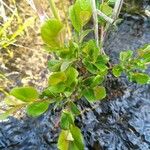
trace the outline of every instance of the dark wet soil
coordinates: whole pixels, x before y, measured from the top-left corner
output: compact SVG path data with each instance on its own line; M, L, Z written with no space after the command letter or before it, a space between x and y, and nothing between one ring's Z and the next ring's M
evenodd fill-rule
M113 93L118 96L112 96L111 100L105 100L91 105L84 100L80 100L79 106L81 109L86 108L95 108L90 111L86 111L83 115L76 119L76 123L82 130L84 137L86 146L85 150L150 150L150 85L144 85L142 86L131 83L128 82L125 77L121 77L118 82L110 76L107 85L109 90L109 85L113 89ZM9 120L0 123L0 149L5 150L55 150L58 136L59 129L55 125L59 118L59 111L54 113L50 110L41 117L36 119L25 117L20 120L10 117ZM124 20L119 26L117 31L111 32L106 43L106 52L113 58L113 62L116 63L120 51L129 49L134 50L145 44L150 43L150 24L149 20L139 16L135 17L132 17L128 15L124 15ZM117 94L121 91L121 95Z

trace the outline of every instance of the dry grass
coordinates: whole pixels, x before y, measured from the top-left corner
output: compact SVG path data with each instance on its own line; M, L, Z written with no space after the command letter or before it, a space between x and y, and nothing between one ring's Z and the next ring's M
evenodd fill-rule
M0 48L0 71L1 75L0 80L0 98L5 93L15 86L26 85L31 85L36 87L39 89L41 89L47 85L48 72L47 67L47 61L50 57L50 55L44 50L43 46L43 42L41 41L40 34L40 27L41 23L37 12L31 7L27 1L27 0L10 0L6 1L3 1L3 13L0 13L1 17L1 22L3 26L5 19L3 18L9 18L16 9L17 11L18 19L16 15L13 20L10 27L6 30L7 34L12 33L17 29L18 25L22 25L27 19L32 18L30 17L35 18L33 23L28 27L25 30L21 35L17 36L14 43L9 45L8 49L10 51L6 51L2 48ZM55 0L56 4L59 10L59 13L63 21L65 22L68 8L68 6L71 3L67 0L62 2L61 0ZM48 3L48 0L43 1L45 2L40 3L44 11L46 12L47 16L52 17Z

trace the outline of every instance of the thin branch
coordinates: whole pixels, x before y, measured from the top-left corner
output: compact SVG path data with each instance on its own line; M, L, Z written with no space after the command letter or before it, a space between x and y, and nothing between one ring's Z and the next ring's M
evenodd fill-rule
M116 1L113 11L112 17L115 21L117 19L120 13L124 0L116 0Z
M93 13L94 29L95 35L95 37L96 43L99 48L99 41L98 28L98 21L97 12L95 0L91 0Z
M104 19L111 24L113 24L114 20L106 15L104 13L97 9L98 10L96 10L98 15L102 17L104 18L102 19Z
M21 45L13 43L11 45L22 48L34 51L36 51L36 49L32 49L32 48Z
M13 13L15 11L13 10L2 0L0 0L1 3L9 10Z
M118 18L122 7L124 1L122 0L116 0L115 5L113 10L112 17L111 17L113 20L114 21ZM108 29L109 29L111 24L109 23L107 23L105 29L104 33L105 32L104 36L104 40L105 40L107 33Z
M58 11L55 4L54 0L49 0L50 6L53 14L56 19L60 20L60 15L59 17Z
M149 17L150 17L150 11L149 10L145 10L145 14Z
M101 44L103 44L104 38L104 26L101 26L101 30L100 37ZM104 2L104 0L101 0L101 4L105 3ZM103 47L102 48L103 50Z
M7 20L7 18L5 10L4 5L1 0L0 1L0 15L3 19L5 23Z

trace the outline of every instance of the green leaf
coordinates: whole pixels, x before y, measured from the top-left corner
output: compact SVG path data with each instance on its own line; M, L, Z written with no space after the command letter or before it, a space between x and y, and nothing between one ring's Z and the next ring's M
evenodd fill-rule
M69 133L69 131L67 130L62 130L59 136L57 146L59 150L69 150L69 140L68 142L67 137Z
M138 54L139 58L140 58L146 63L150 62L150 45L146 45L138 50Z
M78 75L79 75L78 71L74 68L72 67L70 67L65 71L67 79L66 81L66 85L69 86L71 86L72 83L76 83Z
M70 66L70 62L68 61L66 61L62 63L61 67L61 71L64 71Z
M50 87L52 85L57 85L58 83L65 82L67 78L64 72L56 72L52 74L51 74L49 78L49 83Z
M132 80L137 82L139 84L144 84L148 83L150 79L149 75L142 73L134 73L132 76Z
M99 48L97 46L95 41L93 40L88 40L90 41L86 42L82 50L83 52L84 53L85 53L87 58L88 58L90 62L93 61L91 62L96 62L97 58L99 54Z
M79 32L80 31L82 27L80 23L79 24L79 19L76 14L76 12L74 6L71 6L69 9L69 17L73 26L75 30Z
M91 5L90 0L76 0L75 4L74 5L70 7L69 12L69 16L73 26L75 29L75 30L79 32L88 21L90 20L92 13Z
M74 60L66 60L62 63L61 67L61 71L65 71L71 64L73 61Z
M62 46L61 36L62 34L63 25L59 20L55 19L50 19L48 20L42 25L41 30L41 35L44 42L50 47L56 49L54 48L58 48Z
M56 94L64 92L64 91L66 87L64 83L59 83L59 84L51 86L50 86L44 91L44 95L51 96L54 94Z
M18 99L19 99L24 102L30 102L34 101L38 99L39 95L36 89L32 87L17 87L13 89L10 91L10 94L17 98Z
M92 29L89 29L85 30L81 33L80 38L80 43L82 43L85 37L92 31L94 30Z
M94 87L92 90L92 88L84 90L83 94L86 99L90 102L94 102L98 100L101 100L106 97L106 91L104 87L100 86L98 86Z
M58 143L57 145L59 150L81 150L79 149L78 148L75 143L71 133L69 130L62 130L59 136Z
M146 53L145 53L142 58L143 59L145 63L149 63L150 61L150 51Z
M108 68L106 64L100 61L98 61L94 64L95 68L96 66L99 71L99 73L98 74L102 76L103 76L107 75L108 71Z
M108 3L108 4L113 5L115 5L116 1L117 0L109 0Z
M65 112L64 110L61 116L60 127L65 130L68 130L69 129L71 124L74 124L74 115L73 117L72 113L69 112L65 110Z
M83 84L86 86L91 86L91 84L92 84L95 77L96 76L92 76L88 77L83 80Z
M112 70L113 75L116 77L122 76L121 75L123 70L121 66L119 65L115 65Z
M105 15L110 16L112 15L113 9L106 3L104 3L100 5L100 9Z
M97 86L97 85L101 84L104 80L104 76L98 75L97 76L96 75L92 81L91 87Z
M129 50L127 51L121 52L120 55L120 60L124 62L129 60L129 58L130 60L133 54L133 51Z
M95 100L101 100L105 98L106 96L106 91L104 87L102 86L96 86L98 87L94 87L94 90Z
M80 129L74 125L72 125L70 129L70 131L74 140L73 143L75 143L71 146L76 148L73 149L73 148L69 150L84 150L84 142L82 134Z
M98 76L91 76L87 78L83 81L83 84L86 86L94 87L100 84L104 81L104 76L100 75L96 75Z
M76 142L71 142L69 146L69 150L80 150L75 143Z
M106 55L98 55L96 62L99 63L103 64L107 64L109 61L109 57Z
M60 60L56 60L52 59L53 60L48 61L48 69L52 72L56 72L60 70L60 67L62 63Z
M84 142L82 134L80 129L77 127L73 125L70 128L70 130L62 130L59 136L58 142L57 146L59 150L84 150Z
M45 112L46 112L49 107L50 101L38 101L40 102L35 102L27 106L27 113L28 115L33 117L37 117L41 115Z
M136 69L134 70L140 69L138 70L143 70L143 71L147 69L148 67L145 62L145 60L137 58L138 59L134 59L132 62L132 66L131 67L130 65L131 69Z
M109 60L109 57L106 55L98 55L96 62L94 63L94 67L95 67L99 70L98 73L99 74L102 76L105 76L106 75L108 71L107 72L108 69L107 64Z
M74 86L69 87L66 88L64 92L64 94L66 97L70 97L73 91L74 91L74 87L76 85L72 85Z
M60 56L60 57L64 59L69 59L67 60L71 59L75 60L77 57L79 46L78 44L72 41L69 41L69 43L68 47L65 48L61 51Z
M80 113L80 111L76 105L72 102L69 103L69 104L71 112L75 115L79 115Z
M102 72L106 71L107 69L108 71L108 68L106 64L100 62L96 62L94 65Z
M95 99L95 97L93 89L86 89L83 91L83 95L89 102L93 102Z
M96 66L95 66L89 61L87 60L89 59L84 58L82 61L82 62L85 66L88 71L93 74L97 74L97 70Z
M113 9L108 5L109 4L105 2L101 4L100 5L100 9L105 15L110 16L112 15ZM103 17L99 17L99 19L98 20L101 25L104 26L106 25L106 21Z

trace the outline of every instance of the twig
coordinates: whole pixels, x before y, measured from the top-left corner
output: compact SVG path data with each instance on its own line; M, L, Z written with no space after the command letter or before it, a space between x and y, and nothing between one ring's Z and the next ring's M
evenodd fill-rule
M22 48L34 51L36 51L36 49L32 49L32 48L21 45L13 43L11 45Z
M0 87L0 91L3 93L7 96L9 96L9 93L4 90L4 89Z
M1 3L9 10L13 13L15 11L13 10L2 0L0 0Z
M95 0L91 0L92 4L93 15L94 27L95 36L97 47L99 47L99 41L98 28L98 21L97 12Z
M1 15L5 23L7 21L7 17L5 12L4 3L3 5L2 0L0 0L0 17Z
M113 10L112 17L111 17L113 20L114 21L118 18L122 7L124 1L122 0L116 0L116 2ZM107 23L105 28L104 35L104 39L102 40L105 40L107 32L107 31L110 27L111 24L109 23Z
M149 10L145 10L145 14L149 17L150 17L150 11Z
M53 14L56 19L60 20L60 16L59 16L57 8L56 8L54 0L49 0L50 6Z
M104 36L104 26L101 26L101 31L100 35L101 43L103 46ZM101 0L101 4L105 3L104 2L104 0ZM103 49L103 47L101 48ZM105 50L103 50L103 51L104 51Z
M150 62L148 62L144 64L149 65L150 65Z
M61 3L62 9L64 13L65 17L66 29L66 30L68 34L66 34L66 38L71 39L72 35L70 26L69 25L68 17L68 13L65 9L65 4L63 0ZM67 38L67 36L68 36L68 37Z
M104 34L105 34L104 30L104 26L102 24L101 26L101 31L100 35L101 49L102 53L105 54L104 47L103 49L104 38ZM101 0L101 4L105 3L104 2L104 0Z
M124 0L116 0L116 1L113 11L112 17L115 21L117 19L120 13Z
M97 9L98 10L96 10L98 15L102 17L104 18L102 19L104 19L111 24L113 24L114 20L106 15L104 13Z

